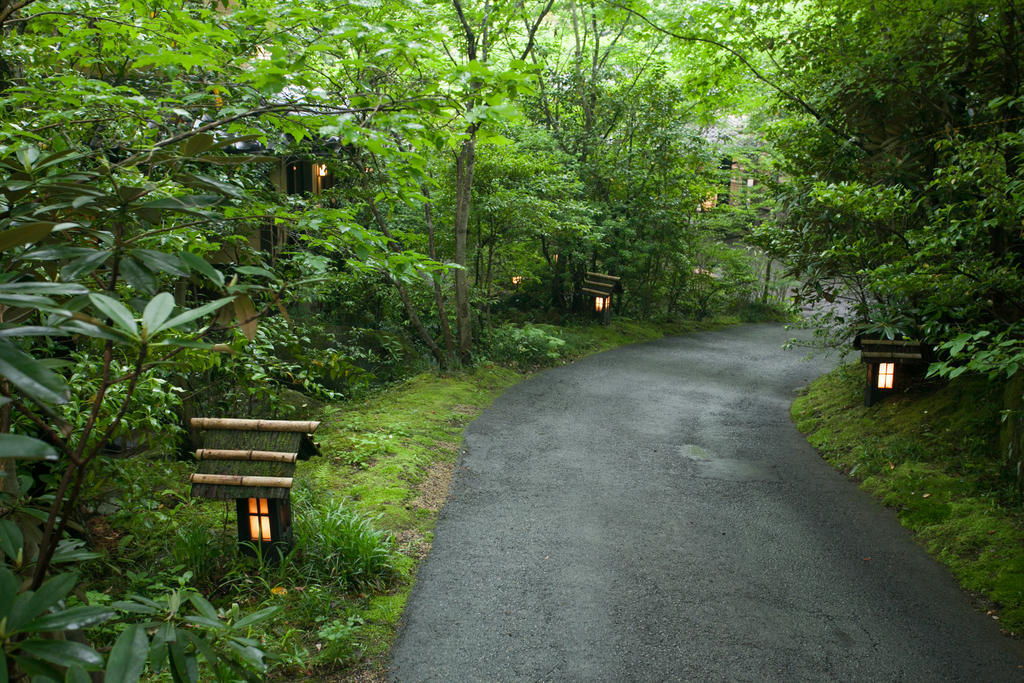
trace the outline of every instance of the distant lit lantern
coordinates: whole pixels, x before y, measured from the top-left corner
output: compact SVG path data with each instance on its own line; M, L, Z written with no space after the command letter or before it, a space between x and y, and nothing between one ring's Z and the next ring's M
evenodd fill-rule
M594 297L594 312L599 314L603 324L609 324L611 311L612 293L619 285L620 277L606 274L587 271L586 276L582 284L581 291L585 295Z
M877 388L882 389L892 389L894 377L895 367L895 363L880 363L878 367L877 378Z
M326 177L328 172L327 166L324 164L318 164L318 175L321 177Z
M520 276L513 276L512 278L512 282L514 285L518 285L522 283L524 277Z

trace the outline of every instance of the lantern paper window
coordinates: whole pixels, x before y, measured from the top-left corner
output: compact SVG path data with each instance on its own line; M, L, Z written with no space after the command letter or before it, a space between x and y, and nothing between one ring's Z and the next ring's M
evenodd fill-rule
M249 498L248 501L250 533L251 540L258 541L272 541L270 514L268 500L265 498Z
M595 312L603 312L607 308L609 301L610 297L596 297L595 300Z
M893 389L895 363L880 363L878 368L877 383L877 388L882 389Z

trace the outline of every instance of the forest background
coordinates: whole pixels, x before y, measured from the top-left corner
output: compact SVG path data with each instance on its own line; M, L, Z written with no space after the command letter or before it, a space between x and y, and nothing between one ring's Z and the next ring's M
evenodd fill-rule
M108 483L124 477L131 457L171 459L190 448L190 416L288 417L312 406L352 401L422 370L449 372L493 362L531 367L560 357L571 325L593 319L594 298L582 290L588 270L622 278L611 302L617 316L670 323L727 314L746 320L785 316L789 300L839 302L820 321L825 342L840 346L859 334L918 338L937 348L934 377L982 374L1004 386L1002 469L1020 485L1022 178L1022 17L1018 3L957 0L794 2L354 2L93 2L85 0L0 0L0 251L0 486L0 615L5 615L0 675L76 680L103 669L109 680L134 680L144 669L187 681L208 670L226 678L263 676L275 607L242 599L221 585L204 585L216 606L195 590L196 572L119 581L124 595L83 593L82 573L97 559L84 518L110 505ZM367 519L321 508L320 526L332 515L375 543ZM387 581L346 576L340 583L357 592ZM360 623L335 623L337 642ZM129 494L116 509L142 514Z

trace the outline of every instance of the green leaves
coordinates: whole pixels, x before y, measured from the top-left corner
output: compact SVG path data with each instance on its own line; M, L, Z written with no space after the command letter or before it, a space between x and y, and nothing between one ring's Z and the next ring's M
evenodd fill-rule
M0 375L5 377L26 396L37 403L54 405L67 402L69 393L66 385L61 377L15 346L5 338L0 338Z
M57 453L53 446L34 438L20 434L0 433L0 458L39 460L57 460Z
M142 320L143 326L143 337L146 338L156 334L163 329L163 325L170 317L175 305L174 297L170 294L165 292L159 294L151 300L146 306L143 312Z
M119 636L109 656L105 674L105 682L110 683L133 683L139 680L146 663L148 651L148 639L144 627L139 624L130 624Z
M89 293L89 299L98 310L111 319L116 328L133 338L138 338L138 327L131 311L118 301L106 295L97 293Z
M66 631L85 629L108 620L115 613L110 609L94 606L63 607L63 601L78 580L78 575L73 573L59 574L48 579L35 591L21 589L21 582L5 565L0 565L0 640L3 646L0 651L6 653L21 670L54 680L65 680L60 670L66 666L76 670L96 670L103 666L103 657L90 646L81 643L52 637ZM9 557L19 557L21 549L21 535L12 533L12 524L5 520L0 527L0 549ZM69 680L76 675L69 672Z

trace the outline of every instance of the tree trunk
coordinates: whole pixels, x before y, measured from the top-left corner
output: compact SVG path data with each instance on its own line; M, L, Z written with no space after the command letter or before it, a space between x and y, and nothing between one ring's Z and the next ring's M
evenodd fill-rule
M447 362L441 367L450 367L457 364L457 359L454 340L452 334L440 282L437 276L432 277L435 302L437 309L440 326L445 347ZM428 255L432 260L437 261L435 242L435 231L430 200L429 190L425 184L421 189L423 195L427 198L428 202L424 204L425 220L428 233Z
M455 255L455 262L460 268L455 272L456 321L459 358L465 363L469 363L472 344L472 338L468 284L467 263L467 241L473 176L475 161L476 126L469 129L469 136L463 143L456 166Z
M410 323L421 339L428 347L441 367L446 367L446 356L434 340L420 319L413 306L407 290L403 282L389 273L389 277L398 292ZM375 202L370 201L369 206L377 224L386 237L394 243L392 235Z

